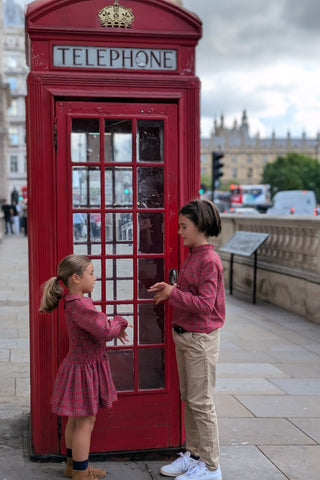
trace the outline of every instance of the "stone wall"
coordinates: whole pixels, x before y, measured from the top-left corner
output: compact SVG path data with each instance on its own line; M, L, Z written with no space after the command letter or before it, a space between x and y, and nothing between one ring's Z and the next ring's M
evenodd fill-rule
M251 216L222 214L222 234L214 243L222 259L225 271L225 281L226 289L229 289L230 254L222 252L218 250L236 231L246 231L264 233L268 233L269 237L258 251L257 292L257 299L265 300L280 307L303 316L315 322L320 323L320 217L255 215ZM249 258L242 256L234 255L233 280L233 291L248 294L248 301L252 300L253 280L253 256Z

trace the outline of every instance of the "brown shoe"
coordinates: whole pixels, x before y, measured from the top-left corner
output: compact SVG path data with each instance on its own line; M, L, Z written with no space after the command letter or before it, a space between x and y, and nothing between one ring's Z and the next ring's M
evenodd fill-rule
M72 478L73 462L72 458L68 458L67 456L67 463L65 471L65 477L68 478Z
M67 477L72 479L75 480L94 480L98 479L103 478L108 474L105 470L89 466L88 466L86 470L72 470L72 472L71 477Z

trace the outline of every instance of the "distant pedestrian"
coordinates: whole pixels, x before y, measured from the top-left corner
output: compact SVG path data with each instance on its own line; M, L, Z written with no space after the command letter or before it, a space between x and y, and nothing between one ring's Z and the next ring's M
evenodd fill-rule
M4 200L3 204L1 207L2 212L3 210L5 225L5 233L6 235L10 233L13 234L13 225L12 206L9 204L8 204L7 200Z
M176 286L162 282L154 284L148 291L155 293L154 300L156 304L168 299L169 303L173 308L173 338L175 345L181 398L185 405L185 413L186 453L179 453L179 458L171 463L162 467L160 471L165 476L176 477L180 480L221 480L222 476L219 461L220 453L216 412L213 397L216 375L216 366L219 350L219 329L223 326L225 319L225 299L223 277L223 270L220 258L208 240L210 236L218 236L221 230L221 224L218 210L214 204L207 200L195 200L181 208L179 212L179 233L184 241L184 245L189 247L189 252L183 265Z
M54 386L52 397L52 410L55 414L68 417L65 432L65 440L67 451L67 464L64 476L77 480L92 480L103 477L107 474L104 470L88 466L91 436L94 426L97 412L99 407L110 408L113 402L117 400L117 395L111 376L109 363L106 353L106 342L117 337L123 344L129 339L125 330L129 323L121 316L116 316L112 319L108 319L104 313L97 311L91 299L83 294L91 294L96 280L92 263L89 258L79 255L68 255L59 263L56 277L52 277L45 283L39 311L49 313L57 307L64 294L64 288L60 282L69 290L64 299L66 325L69 336L69 352L60 365Z
M16 203L13 203L11 207L12 211L12 217L14 228L14 233L17 235L21 234L20 233L20 221L19 214Z
M22 224L24 231L24 235L27 236L28 217L28 204L26 198L23 202L22 207Z

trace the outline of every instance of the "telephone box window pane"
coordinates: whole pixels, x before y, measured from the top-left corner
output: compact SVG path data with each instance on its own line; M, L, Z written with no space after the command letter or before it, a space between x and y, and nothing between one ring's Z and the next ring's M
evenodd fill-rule
M106 207L132 207L132 168L116 167L112 168L107 168L105 174L105 201Z
M92 208L100 208L101 189L100 188L100 172L98 168L77 167L73 167L72 172L72 180L73 202L73 207Z
M99 213L90 213L89 215L88 230L88 235L91 241L100 241L101 239L101 214Z
M93 265L94 269L94 274L97 278L97 282L99 280L101 280L101 260L97 259L92 259L91 261Z
M127 336L127 340L125 344L126 346L130 346L134 345L134 319L133 315L122 315L124 314L120 315L126 320L127 320L128 324L132 325L132 329L130 326L126 330ZM108 346L121 346L123 345L121 341L119 339L115 338L105 344Z
M112 350L108 351L108 356L113 379L117 391L132 391L134 388L134 369L133 350L122 350Z
M138 261L138 282L139 298L142 299L149 298L153 298L153 294L148 292L149 287L155 283L163 281L164 275L164 258L139 258Z
M95 282L95 286L93 292L91 293L91 297L93 301L100 301L102 300L101 293L101 282L102 281L98 280Z
M85 119L77 118L73 118L72 121L71 146L71 156L72 162L100 162L100 147L99 124L99 120L97 119L83 118Z
M138 249L139 253L163 253L163 244L164 216L162 213L144 212L138 214Z
M138 316L139 320L138 325L139 344L157 344L164 343L164 305L162 304L156 305L152 303L148 303L144 304L140 304L138 312L139 312Z
M114 119L109 119L105 121L104 147L105 155L105 162L132 162L132 120Z
M127 280L120 280L114 279L112 280L106 280L106 297L108 301L119 300L133 300L133 281Z
M107 280L111 280L107 284L113 283L112 291L116 293L116 298L114 300L133 300L133 259L107 259L106 262L106 276ZM108 296L108 290L107 293Z
M73 250L75 254L86 255L101 255L101 213L87 213L73 212L73 240L74 248Z
M163 162L163 120L138 120L137 125L137 152L138 158L136 159L140 162Z
M138 204L139 208L162 208L164 205L164 173L162 167L138 167L137 171L138 193Z
M78 212L74 213L73 214L73 239L74 243L80 240L84 241L87 237L87 230L86 221L85 219L86 215L82 213Z
M139 390L150 389L159 389L165 387L165 372L164 349L141 349L138 353L139 377Z
M130 213L119 213L117 214L107 213L105 217L106 219L106 226L105 224L106 232L106 250L107 254L130 255L133 253L133 215Z

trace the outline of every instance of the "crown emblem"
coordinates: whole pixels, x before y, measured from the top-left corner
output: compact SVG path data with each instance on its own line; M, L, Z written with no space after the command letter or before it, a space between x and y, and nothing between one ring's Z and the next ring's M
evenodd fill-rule
M110 5L103 8L98 12L98 16L103 27L127 28L131 28L132 24L134 20L134 16L132 10L132 9L124 7L119 5L119 1L115 0L113 5Z

